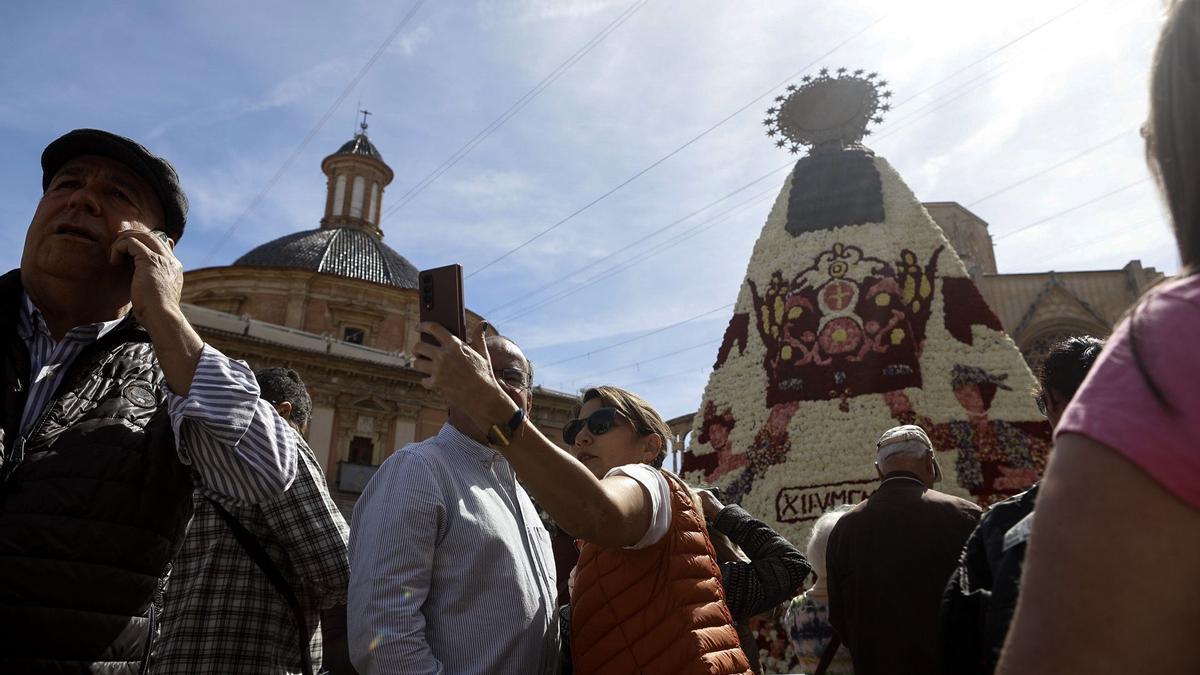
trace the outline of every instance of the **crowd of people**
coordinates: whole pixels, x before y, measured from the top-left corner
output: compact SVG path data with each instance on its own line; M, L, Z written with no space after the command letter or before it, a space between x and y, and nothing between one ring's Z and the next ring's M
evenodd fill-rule
M790 639L806 673L912 674L1200 673L1200 450L1200 362L1190 337L1200 317L1200 139L1200 0L1171 2L1153 64L1145 153L1171 216L1181 258L1180 275L1141 298L1107 341L1080 335L1056 344L1038 371L1037 404L1055 430L1055 449L1039 484L988 509L934 489L942 478L937 448L918 425L882 429L874 451L880 483L868 499L821 515L803 552L752 514L662 468L671 433L661 415L638 394L609 385L586 389L558 445L530 422L534 368L518 345L480 323L464 341L437 324L423 323L414 367L448 405L448 421L436 435L396 450L370 479L348 526L331 498L316 456L304 441L312 405L299 373L283 368L252 369L203 342L179 308L183 269L172 251L186 228L188 202L172 165L129 138L93 129L73 130L47 145L41 159L43 194L28 229L20 268L0 277L0 352L0 673L491 673L738 674L760 672L750 617L771 615Z

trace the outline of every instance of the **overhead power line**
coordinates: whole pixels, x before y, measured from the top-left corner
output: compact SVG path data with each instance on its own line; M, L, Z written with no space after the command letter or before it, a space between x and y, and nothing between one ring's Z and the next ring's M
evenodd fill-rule
M1143 178L1117 188L1081 203L1043 218L1005 233L993 237L993 240L1000 240L1036 227L1061 216L1075 211L1134 187L1148 182L1150 178Z
M1004 66L1000 66L996 69L984 72L943 96L935 99L905 116L885 123L881 128L885 133L873 135L873 143L877 143L898 133L912 126L921 120L955 102L964 98L969 94L990 82Z
M565 290L546 300L535 304L522 311L507 317L507 320L513 320L579 291L604 279L612 277L616 273L634 266L641 258L625 264L623 268L610 271L588 281L581 286ZM1120 138L1122 134L1118 135L1104 141L1030 175L1015 183L971 203L973 204L980 202L1007 191L1079 158L1108 144ZM967 92L955 93L967 86L967 91L978 87L969 86L979 79L989 77L990 73L985 73L970 80L951 92L952 99L937 99L917 111L927 111L915 117L922 117L933 110L959 98ZM992 51L992 55L1002 49L1016 44L1019 40L1030 35L1039 28L1049 25L1052 21L1065 15L1065 12L1041 24L1036 28L1026 32L997 49ZM558 279L548 286L553 286L579 272L615 255L615 253L599 261L595 261L584 268L572 272ZM495 309L499 309L527 300L528 295L511 301ZM903 120L916 119L912 114ZM619 253L631 247L628 246L618 250ZM644 237L634 243L639 243L648 237ZM534 292L541 292L545 287ZM1084 2L1072 8L1077 8ZM693 215L699 211L688 215Z
M624 262L600 274L577 286L562 290L558 293L542 301L535 303L504 318L504 320L511 321L522 317L536 310L565 298L613 276L625 270L636 266L644 260L682 242L682 240L699 233L697 230L709 229L706 227L694 227L671 240L661 243L654 248L644 251L630 260ZM1064 165L1108 144L1121 137L1121 134L1092 146L1048 167L1042 169L992 194L992 196L1027 182L1054 169ZM750 202L757 198L752 197L751 199L740 203L732 209L726 211L700 224L704 225L716 220L731 215L731 212L739 210ZM575 274L593 266L594 263L559 278L552 286ZM627 250L634 245L627 245L598 262L614 257L618 253ZM707 208L733 194L731 194L705 206ZM525 300L528 295L515 301L506 303L505 307L515 302ZM1066 211L1046 219L1047 220L1070 211ZM648 237L644 237L634 243L640 243ZM735 193L745 189L748 185L738 189ZM1027 228L1045 221L1040 222L1025 226ZM755 182L762 180L766 176L758 178ZM1073 208L1082 208L1086 203ZM1103 195L1095 199L1101 199L1108 195ZM540 292L544 289L538 289L535 293ZM695 210L691 215L700 212ZM667 228L660 228L660 231ZM999 235L1003 237L1008 235Z
M1100 237L1087 239L1069 247L1050 249L1047 254L1025 262L1027 266L1037 265L1070 254L1074 254L1091 249L1119 238L1127 236L1131 232L1153 225L1162 223L1162 219L1156 219L1141 221L1133 226L1122 224L1119 231L1113 232Z
M933 88L953 78L972 67L1003 51L1047 26L1082 6L1091 0L1085 0L1081 2L1047 20L1031 29L1025 32L993 50L979 59L956 71L950 75L929 86L904 100L901 104L905 103ZM936 100L932 105L927 105L917 111L923 111L932 112L932 110L942 106L959 98L967 92L963 92L955 95L950 99L943 98L940 106ZM976 87L971 87L972 83L983 78L989 77L990 73L984 73L961 85L955 91L957 92L965 88L969 91ZM1068 162L1079 157L1076 156L1063 161L1053 166L1043 170L1032 176L1026 178L1022 182L1032 179ZM536 306L530 309L513 316L512 318L518 317L532 310L556 300L558 298L551 298L551 299ZM1098 146L1079 153L1079 156L1081 156L1091 150L1097 149ZM910 115L900 121L907 121L916 118ZM1022 229L1034 226L1040 223L1033 223ZM612 345L606 348L614 348L622 345ZM1005 188L1005 190L1015 187L1017 184ZM581 358L590 354L581 355L574 358ZM594 278L589 284L599 280ZM1052 217L1065 214L1065 211ZM1014 234L1018 231L1015 231L1007 234ZM611 271L610 273L603 276L611 276ZM988 198L995 195L984 196ZM1083 204L1077 208L1087 205ZM983 201L983 199L979 199L978 201ZM1000 194L998 190L996 194ZM1103 198L1105 195L1097 199ZM574 291L580 289L572 289ZM898 107L899 105L893 107Z
M934 88L996 55L1076 10L1093 0L1084 0L1067 9L990 51L986 54L937 81L914 93L893 106L898 107L920 96Z
M998 236L997 239L1012 235L1039 225L1066 214L1080 209L1140 184L1147 182L1150 179L1146 178L1128 184L1051 215L1007 233ZM583 354L556 362L548 365L554 365L576 359L585 357L597 352L615 348L643 338L684 323L692 321L717 311L734 306L730 304L710 311L680 323L671 325L650 333ZM636 363L645 363L672 355L678 352L672 352L653 359L642 360ZM629 367L629 364L609 371L605 371L596 374L604 374Z
M1081 158L1093 152L1124 138L1128 138L1129 134L1137 129L1137 125L1118 133L1067 158L1055 163L1020 180L988 194L969 203L966 207L971 207L1025 184L1034 179Z
M439 178L465 157L531 102L579 61L644 6L650 0L637 0L534 86L499 116L454 152L436 168L402 194L396 203L385 211L381 221L403 208Z
M644 359L613 368L573 378L572 383L589 380L596 377L632 368L638 368L644 365L690 351L719 344L722 340L718 339L716 340L711 340L656 356Z
M868 30L885 18L886 14L844 40L818 59L741 108L662 158L653 163L633 176L561 220L531 237L512 249L468 274L468 278L504 259L557 228L635 180L742 112L777 89L791 81L820 61L833 53L852 40ZM894 105L893 109L936 87L997 54L1009 48L1055 22L1091 1L1083 0L988 52L983 56ZM968 93L964 92L940 104L944 105ZM903 120L916 119L910 115ZM933 112L934 107L925 113Z
M783 165L688 214L591 263L570 272L528 293L488 310L484 314L490 316L495 312L521 302L548 289L556 288L563 282L579 273L596 266L642 243L660 233L739 193L756 183L792 165L791 160ZM1083 157L1124 137L1127 130L1089 147L970 203L966 206L972 206L1026 183L1051 171ZM545 301L532 304L525 310L509 316L508 320L516 319L592 284L601 279L596 278L577 288L560 290L559 294ZM604 274L605 279L613 274Z
M392 31L336 98L325 113L288 157L234 222L230 224L203 260L202 265L207 265L224 244L230 235L256 208L328 121L376 62L380 59L400 33L408 24L426 0L417 0L397 24Z
M623 388L631 389L630 388L666 379L681 377L685 375L695 373L699 374L711 369L707 366L693 366L683 370L623 384Z
M663 226L658 228L636 240L558 278L503 304L494 307L484 312L484 316L491 316L497 311L527 300L531 297L551 289L557 289L561 291L560 284L578 274L594 267L628 250L637 246L675 226L684 222L762 181L792 166L794 162L790 160L785 163L752 180L719 198Z
M1149 179L1141 179L1051 215L1012 231L998 236L997 239L1005 237L1031 228L1058 217L1082 208L1145 182ZM675 326L681 324L673 324L657 331L640 336L596 350L558 361L547 365L556 365L572 360L589 356L596 353L621 346ZM621 271L629 267L623 267L611 271L587 282L585 286L590 285ZM555 297L524 312L513 316L509 320L516 318L543 305L561 298ZM724 306L680 323L686 323L716 311L733 306L731 305ZM672 352L653 359L646 359L632 364L645 363L676 354ZM632 366L628 365L594 374L604 374ZM576 292L584 287L570 289L569 293ZM633 260L629 266L635 265L640 260Z
M887 15L885 14L845 39L813 61L725 117L599 196L496 258L475 269L465 277L469 278L489 268L563 225L644 175L692 145L780 88L786 85L841 48L882 21Z
M735 303L729 303L681 321L666 325L634 337L603 347L545 364L541 364L538 368L546 368L581 359L655 335L682 325L687 324L723 310L733 307Z
M969 93L978 89L992 79L1003 69L1011 63L996 67L976 75L941 97L934 100L898 119L892 119L883 126L885 133L873 136L875 143L894 135L905 128L952 103L963 98ZM1086 4L1092 0L1084 0L993 49L983 56L929 85L892 106L895 110L979 64L1004 51Z
M556 302L614 276L626 270L639 265L647 259L654 256L728 220L733 216L755 205L773 197L777 189L773 186L691 228L620 264L609 269L579 285L565 290L538 303L509 316L504 319L511 321Z

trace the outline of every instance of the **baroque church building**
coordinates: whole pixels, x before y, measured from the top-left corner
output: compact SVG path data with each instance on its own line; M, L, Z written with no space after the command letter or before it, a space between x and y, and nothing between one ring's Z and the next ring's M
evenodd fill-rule
M435 435L447 418L446 404L420 384L421 375L411 368L410 348L419 338L418 269L384 242L380 222L384 193L394 174L367 136L365 123L360 132L321 162L328 183L325 210L318 227L289 234L252 249L229 266L196 269L185 273L183 296L185 314L203 338L229 356L247 361L255 369L278 366L296 369L306 383L314 402L308 441L325 471L332 493L346 512L377 467L398 447ZM535 386L531 419L547 437L558 440L575 404L574 396ZM469 328L483 318L467 310Z

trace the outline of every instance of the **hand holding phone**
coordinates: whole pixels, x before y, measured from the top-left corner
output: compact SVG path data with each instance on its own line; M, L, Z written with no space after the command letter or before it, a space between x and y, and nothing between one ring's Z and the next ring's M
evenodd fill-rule
M169 250L173 250L172 240L165 230L152 230L150 233L160 240Z

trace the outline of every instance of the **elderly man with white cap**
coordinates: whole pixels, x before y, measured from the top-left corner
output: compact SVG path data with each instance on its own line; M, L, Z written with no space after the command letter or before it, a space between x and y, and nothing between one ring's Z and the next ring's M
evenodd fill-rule
M971 502L931 489L942 477L934 449L925 431L916 425L903 425L887 430L877 441L876 468L881 478L880 486L870 497L841 518L830 536L826 557L830 620L842 641L850 648L856 675L939 673L938 616L941 594L955 566L961 548L978 521L982 510Z

